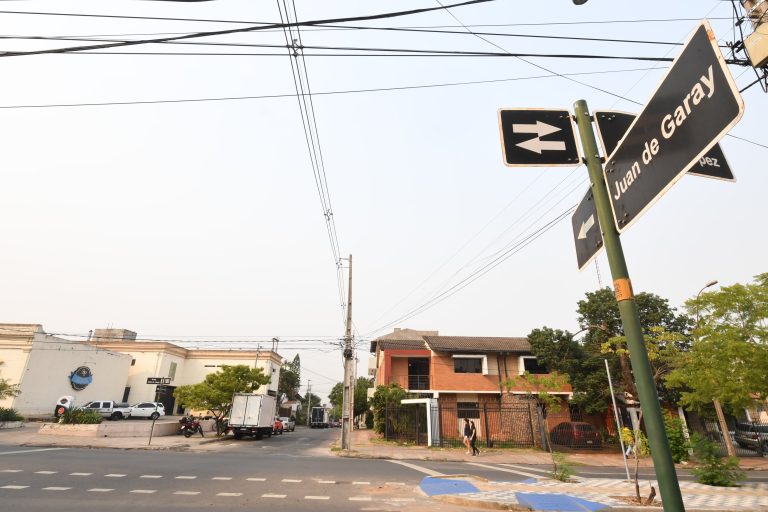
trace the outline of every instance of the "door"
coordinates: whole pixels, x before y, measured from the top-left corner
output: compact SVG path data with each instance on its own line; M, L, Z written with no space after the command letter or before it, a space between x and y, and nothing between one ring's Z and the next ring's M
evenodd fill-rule
M429 358L408 358L408 390L425 390L430 389L429 368Z

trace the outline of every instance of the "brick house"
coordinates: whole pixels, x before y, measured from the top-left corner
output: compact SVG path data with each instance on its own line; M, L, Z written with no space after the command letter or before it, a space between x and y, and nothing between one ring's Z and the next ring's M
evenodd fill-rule
M478 431L489 436L507 428L506 438L538 434L536 413L530 402L530 390L522 383L508 391L503 382L527 371L532 374L544 374L548 371L538 364L526 337L509 337L441 336L437 331L422 331L407 329L396 329L391 333L373 340L370 348L373 355L375 386L396 383L411 393L420 397L436 399L440 412L441 429L445 432L458 432L462 425L461 418L473 418L479 420ZM560 395L565 399L572 395L572 388L567 384L549 393ZM515 421L501 416L511 410L524 410ZM517 431L512 424L520 421L531 421L532 427Z

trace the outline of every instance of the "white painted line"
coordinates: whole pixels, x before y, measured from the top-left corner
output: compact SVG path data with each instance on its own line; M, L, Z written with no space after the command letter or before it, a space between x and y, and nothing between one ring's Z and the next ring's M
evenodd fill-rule
M388 460L392 463L401 465L409 468L426 474L430 476L445 476L444 474L430 469L425 467L401 461L395 460Z
M41 490L60 491L64 491L69 490L72 488L70 487L45 487Z
M323 484L336 484L336 481L334 480L319 480L318 483Z
M124 477L127 475L123 474L106 474L105 477L110 477L117 478Z
M534 468L512 464L502 463L501 466L523 470L530 471L539 472L547 474L551 474L552 473L552 469L544 469Z
M87 492L110 492L114 490L115 489L105 488L91 488L93 489L88 489Z
M394 502L412 502L416 500L413 498L392 498L387 501Z
M0 472L7 473L16 473L21 472L24 470L14 469L3 469L5 470L0 470Z
M48 471L42 470L44 471L36 471L35 474L39 474L48 475L59 473L56 471Z
M8 485L7 485L5 486L0 487L0 489L9 489L18 490L28 488L29 486Z
M249 478L246 478L247 481L255 481L262 482L266 481L266 478L260 478L253 477Z
M370 482L366 481L353 481L352 484L355 485L370 485Z
M162 478L162 475L142 475L138 478L151 479L157 479Z
M68 448L42 448L40 449L20 450L16 451L6 452L0 452L0 455L21 454L26 453L32 453L48 451L54 451L65 450Z
M242 496L243 493L222 492L221 492L216 494L217 496L221 496L234 497Z
M176 476L175 479L179 479L192 480L197 478L197 476L189 476L179 475L181 476Z
M505 472L511 473L532 478L541 478L542 475L530 473L522 471L518 471L485 464L475 463L467 463L468 465Z
M158 491L154 490L151 490L135 489L137 490L133 490L129 491L130 493L143 494L152 494Z
M227 481L232 480L232 477L212 477L212 480Z
M385 485L400 486L402 486L407 485L403 482L385 482Z
M305 496L304 499L309 500L329 500L330 498L330 496L317 496L307 495L309 496Z
M78 472L74 472L69 474L71 476L90 476L94 473L86 473Z
M172 494L177 495L197 495L201 493L198 491L177 491Z
M284 483L300 483L303 481L299 479L282 479L281 481Z
M281 499L286 497L286 495L282 494L262 494L262 496L260 497L267 498L272 498Z
M372 501L372 497L366 496L359 496L355 497L348 497L349 501Z

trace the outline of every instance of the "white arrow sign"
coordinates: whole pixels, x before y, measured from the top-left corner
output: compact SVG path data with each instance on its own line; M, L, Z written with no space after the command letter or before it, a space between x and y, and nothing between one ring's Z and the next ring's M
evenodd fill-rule
M513 132L518 133L536 133L539 138L561 130L561 128L539 121L534 124L512 124Z
M556 151L566 151L566 145L564 141L542 141L537 137L517 144L516 145L524 149L540 154L545 150Z
M587 219L587 220L583 222L579 232L578 239L586 239L588 231L593 227L595 223L594 214Z

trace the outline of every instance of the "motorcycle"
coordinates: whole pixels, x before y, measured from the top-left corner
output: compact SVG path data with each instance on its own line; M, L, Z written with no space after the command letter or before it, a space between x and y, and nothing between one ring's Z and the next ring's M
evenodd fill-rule
M203 429L198 418L184 416L179 420L180 426L179 433L183 434L187 438L191 437L194 433L200 433L201 437L204 437Z

